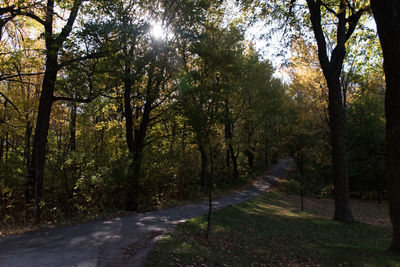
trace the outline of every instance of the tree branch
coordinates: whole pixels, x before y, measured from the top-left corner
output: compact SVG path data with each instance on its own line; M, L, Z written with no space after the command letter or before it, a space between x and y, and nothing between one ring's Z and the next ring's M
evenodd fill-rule
M330 63L327 53L327 46L321 23L321 9L320 9L322 1L320 0L307 0L308 9L309 9L311 17L311 21L314 34L317 42L318 50L318 55L321 66L323 70L323 71L327 71L329 67L329 63Z
M331 8L328 6L327 5L327 4L321 1L321 5L329 12L336 16L338 16L337 12L336 12Z
M345 39L346 41L350 38L354 31L356 27L358 22L363 14L369 10L370 10L370 6L367 6L367 7L359 9L356 13L352 14L347 20L349 27L346 33Z
M18 115L22 117L22 115L18 109L12 101L5 95L1 92L0 91L0 95L5 99L5 103L10 103L11 105L15 110L18 114Z
M93 100L99 96L100 95L97 95L90 98L73 98L69 97L55 96L53 97L53 101L66 101L78 103L89 103L93 101Z
M105 57L106 54L102 52L97 52L95 53L89 54L85 56L76 58L71 58L73 59L66 60L62 62L58 65L58 69L62 69L62 68L74 63L85 60L90 59L95 59L103 57Z
M76 19L78 12L83 1L84 0L75 0L72 8L71 9L69 17L66 24L59 35L56 39L56 43L57 43L60 48L62 44L66 39L72 30L73 25Z
M24 76L33 76L45 74L42 72L38 72L40 73L25 73L9 75L4 75L0 76L0 81L1 81L14 78Z

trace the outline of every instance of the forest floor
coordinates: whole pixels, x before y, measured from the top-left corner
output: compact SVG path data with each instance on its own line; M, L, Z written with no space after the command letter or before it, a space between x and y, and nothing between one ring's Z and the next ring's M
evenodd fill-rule
M209 239L205 238L205 230L207 226L207 216L195 218L179 225L174 232L166 236L158 243L156 248L149 256L147 266L400 266L400 256L385 252L390 242L391 232L387 203L378 204L377 201L357 200L352 200L353 211L356 222L352 223L342 223L332 220L334 207L334 201L330 199L322 199L306 197L304 205L305 211L300 211L300 196L288 193L285 181L280 181L279 185L268 193L246 202L233 206L228 207L213 213L212 230Z
M176 225L192 218L206 214L208 210L208 202L201 202L162 210L119 217L107 220L101 220L60 228L48 229L26 234L5 237L0 239L0 266L137 266L143 266L148 253L153 249L156 241L161 239L165 234L175 229ZM252 199L269 190L277 178L285 176L290 168L292 161L287 158L279 162L253 184L244 190L213 200L213 209L216 210Z

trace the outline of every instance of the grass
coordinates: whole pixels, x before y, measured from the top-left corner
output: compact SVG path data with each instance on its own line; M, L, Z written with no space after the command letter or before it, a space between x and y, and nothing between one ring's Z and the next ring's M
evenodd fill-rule
M391 230L389 226L373 225L359 222L349 223L342 223L334 221L325 215L323 210L320 215L316 209L311 212L299 212L298 207L298 198L276 189L271 192L245 203L228 207L213 214L212 225L212 232L208 241L204 236L207 221L205 216L190 220L177 226L176 231L164 238L148 258L148 266L294 266L400 266L400 256L386 252L390 240ZM385 207L376 205L375 208L380 209ZM313 202L320 202L317 198ZM375 210L370 214L376 214Z

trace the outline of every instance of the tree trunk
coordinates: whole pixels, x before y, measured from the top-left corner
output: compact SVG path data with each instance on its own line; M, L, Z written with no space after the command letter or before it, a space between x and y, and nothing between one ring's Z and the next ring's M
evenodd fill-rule
M26 163L26 168L28 169L30 165L30 158L31 154L30 153L31 143L31 139L33 128L29 120L28 119L30 118L26 118L27 120L25 130L25 142L24 155Z
M229 148L231 149L229 150L231 155L232 160L233 174L233 178L236 180L240 179L239 178L238 166L237 161L237 154L236 156L233 150L233 148Z
M45 161L47 141L51 110L53 102L53 95L55 83L57 75L57 60L54 58L48 58L46 62L46 69L43 81L42 90L39 102L38 115L36 121L35 135L34 136L31 160L26 179L26 183L25 196L27 204L28 204L34 201L34 215L36 224L40 222L40 203L43 192L43 180Z
M340 2L338 11L335 15L337 19L336 30L337 30L336 39L336 45L330 54L330 60L327 51L327 43L322 25L321 12L322 1L316 0L307 0L307 5L310 12L310 16L312 27L318 47L318 56L321 67L329 89L329 122L332 146L332 153L333 173L335 196L335 206L334 219L339 221L348 222L353 220L352 212L350 207L349 196L348 168L346 146L345 123L345 114L344 112L342 90L340 82L340 76L346 52L345 46L347 41L353 33L361 16L367 9L361 9L349 16L345 17L348 14L346 1L342 0Z
M69 125L70 137L68 147L68 151L72 152L76 152L76 131L77 109L77 104L75 103L71 103L70 112L70 120ZM68 176L68 172L67 168L64 168L64 180L65 192L70 200L71 199L73 198L74 188L76 184L77 180L77 169L76 162L74 161L69 169L71 173L71 177L69 182Z
M237 155L235 155L234 149L232 144L233 140L233 126L230 120L229 115L229 103L228 99L225 99L225 120L224 118L225 126L225 138L228 148L226 152L227 167L229 168L230 166L230 160L232 160L232 165L233 177L236 181L239 178L237 160Z
M0 140L0 167L2 166L3 160L3 158L4 144L5 140L3 135Z
M208 171L207 170L208 161L205 149L204 148L204 144L203 146L200 142L198 145L201 156L201 180L200 182L202 187L204 187L207 180L208 175L207 174Z
M349 191L348 167L346 145L345 122L345 117L342 99L339 77L328 77L329 99L330 128L332 147L332 158L333 168L334 186L335 204L334 219L339 221L348 222L353 221L352 209L350 208Z
M132 156L132 163L130 164L129 177L128 176L129 182L127 193L127 201L126 206L127 210L136 211L138 207L139 179L143 155L143 151L145 146L145 139L148 127L151 121L150 116L153 106L152 108L153 103L156 98L156 93L154 93L159 91L161 79L156 81L155 85L153 85L154 73L154 63L153 61L148 74L148 79L145 98L146 101L143 108L143 112L139 126L135 129L133 129L132 113L132 109L130 105L130 89L133 83L130 78L125 81L125 92L124 96L125 104L125 113L127 124L126 133L128 148ZM132 129L133 131L133 137L132 134Z
M70 136L69 145L70 151L76 151L76 129L77 111L77 105L76 103L72 103L70 114Z
M264 163L265 167L268 167L269 163L268 153L268 149L267 140L265 140L264 155Z
M129 167L129 181L127 198L126 209L130 211L137 211L138 209L138 203L139 183L139 179L141 168L142 156L142 152L135 152L132 156L132 161Z
M250 150L252 149L247 149L245 153L247 157L248 167L249 165L250 170L254 169L253 168L254 162L254 153Z
M399 16L400 12L400 0L371 0L371 4L384 57L384 69L386 80L385 111L386 115L386 142L387 156L386 163L388 183L388 192L390 216L393 228L392 241L390 247L391 251L398 253L400 252L400 152L400 59L400 20Z
M7 186L8 184L9 167L8 167L9 149L10 143L9 130L7 125L6 133L6 137L5 156L5 170L4 185Z
M208 143L210 155L210 170L207 181L208 189L208 198L209 206L207 220L207 224L206 237L208 240L211 229L211 225L212 207L212 192L213 186L214 166L214 162L213 151L210 140L208 137Z
M298 152L301 153L300 156L296 157L296 163L298 168L300 172L301 180L301 211L304 211L304 201L305 187L304 182L305 174L304 157L304 152Z
M59 33L53 34L54 14L54 0L47 0L45 11L45 20L40 22L44 25L44 35L46 47L46 54L45 71L42 85L42 89L39 101L39 105L32 150L30 165L27 172L25 183L25 200L27 204L31 203L34 199L35 211L34 215L36 224L40 222L40 203L43 192L43 179L46 154L46 149L51 110L54 99L54 90L57 77L57 73L59 69L58 58L59 51L68 36L71 32L79 10L83 0L76 0L73 2L67 22L63 27Z
M230 166L230 152L228 148L226 151L226 166L229 170Z

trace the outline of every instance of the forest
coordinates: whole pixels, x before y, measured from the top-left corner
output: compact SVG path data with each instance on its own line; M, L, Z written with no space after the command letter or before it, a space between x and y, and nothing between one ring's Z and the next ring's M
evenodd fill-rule
M0 0L0 227L10 227L60 221L71 218L122 210L142 212L212 196L216 192L241 186L283 157L291 157L295 164L289 187L295 192L321 198L333 198L335 202L334 219L343 222L354 221L349 199L367 199L379 202L389 201L390 215L393 231L391 251L400 252L400 49L400 25L397 15L400 10L400 1L378 0L365 1L339 0L224 0L114 0Z

